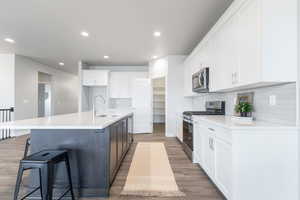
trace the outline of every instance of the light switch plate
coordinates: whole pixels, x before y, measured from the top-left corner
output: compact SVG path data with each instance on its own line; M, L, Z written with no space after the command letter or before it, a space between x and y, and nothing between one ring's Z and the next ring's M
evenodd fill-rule
M29 100L27 99L23 99L23 103L26 104L30 103L29 102Z
M275 106L276 104L276 96L274 95L270 95L269 98L269 105L271 106Z

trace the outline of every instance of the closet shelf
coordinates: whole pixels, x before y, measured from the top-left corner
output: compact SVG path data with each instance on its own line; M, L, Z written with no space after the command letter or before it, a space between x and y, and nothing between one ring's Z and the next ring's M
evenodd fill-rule
M165 103L165 101L163 100L155 100L152 102L157 103Z

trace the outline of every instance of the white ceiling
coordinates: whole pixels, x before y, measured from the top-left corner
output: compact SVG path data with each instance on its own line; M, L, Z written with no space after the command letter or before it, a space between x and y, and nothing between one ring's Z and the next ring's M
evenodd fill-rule
M0 53L14 53L30 57L42 63L71 72L76 73L78 60L82 60L93 65L145 65L153 55L161 56L179 54L189 54L198 43L204 35L217 20L233 0L2 0L0 8ZM154 30L159 30L163 34L159 39L152 36ZM12 45L2 40L7 37L15 39L16 43ZM90 37L84 39L79 33L84 30L90 33ZM110 55L110 60L104 60L103 55ZM58 66L59 61L66 64L62 67Z

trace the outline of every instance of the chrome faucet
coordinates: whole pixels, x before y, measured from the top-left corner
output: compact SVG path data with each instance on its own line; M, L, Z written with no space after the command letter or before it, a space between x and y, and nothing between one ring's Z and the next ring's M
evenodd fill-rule
M93 97L93 109L92 107L93 118L93 120L96 115L96 106L95 106L97 98L101 98L103 102L102 102L105 107L106 102L105 98L101 95L97 95Z

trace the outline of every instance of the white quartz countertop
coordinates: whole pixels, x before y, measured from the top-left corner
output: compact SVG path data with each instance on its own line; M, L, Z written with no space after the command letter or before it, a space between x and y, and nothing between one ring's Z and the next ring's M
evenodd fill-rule
M4 123L0 123L0 129L5 128L16 129L14 130L21 129L103 129L125 117L129 116L133 114L131 111L123 111L121 112L116 111L107 113L107 116L103 117L97 116L93 118L92 112L82 112L60 115L56 115L48 117L28 119L24 120L18 120L10 122Z
M237 129L242 130L242 129L246 130L253 129L297 129L299 128L295 125L291 124L286 124L274 123L263 121L258 121L254 120L251 124L242 124L237 122L233 120L231 116L227 116L203 115L194 115L193 118L194 121L202 121L226 128L231 129Z

